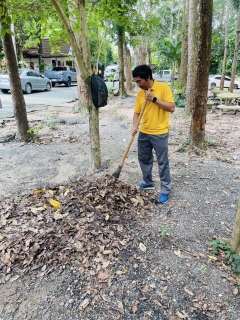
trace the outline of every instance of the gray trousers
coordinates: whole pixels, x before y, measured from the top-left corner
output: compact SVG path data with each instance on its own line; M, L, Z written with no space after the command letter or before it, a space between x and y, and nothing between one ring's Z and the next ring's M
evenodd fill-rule
M157 158L158 165L159 175L161 182L161 192L167 194L171 191L171 184L170 171L168 157L168 134L156 135L152 135L146 134L139 132L138 139L138 158L141 169L142 170L143 180L146 184L155 185L152 179L153 155L153 149L155 150Z

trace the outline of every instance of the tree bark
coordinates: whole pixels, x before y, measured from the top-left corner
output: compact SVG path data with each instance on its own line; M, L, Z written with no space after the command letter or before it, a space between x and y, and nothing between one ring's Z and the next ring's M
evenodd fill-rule
M197 55L197 34L196 30L197 20L197 12L198 0L189 0L189 13L188 36L188 60L187 77L186 100L186 111L188 114L192 113L194 103L196 88L196 77Z
M240 252L240 199L239 197L238 203L238 207L235 219L235 221L232 236L231 240L230 241L230 251L233 253L237 253L239 256Z
M231 79L230 84L229 91L232 92L233 92L234 86L235 77L236 75L237 63L239 51L239 47L240 31L240 6L239 4L238 13L237 24L236 33L235 44L234 57L232 67Z
M123 97L125 95L124 82L124 54L123 50L124 38L124 27L122 26L118 26L117 31L118 29L118 46L119 64L119 93L120 97Z
M87 108L89 115L89 130L90 136L92 157L93 163L93 167L98 168L102 167L101 166L100 137L99 132L99 111L93 104L92 100L91 85L90 81L92 73L92 70L90 58L91 57L90 50L88 31L88 26L85 5L85 0L77 0L74 7L78 8L80 23L80 29L78 33L75 33L70 21L70 20L61 6L62 1L58 0L51 0L53 5L57 11L62 22L68 34L69 40L73 49L75 56L77 67L80 72L81 79L78 84L79 100L79 108ZM69 9L69 15L72 14L70 7Z
M235 221L233 229L232 236L229 240L229 238L220 238L221 241L225 243L230 245L230 249L231 253L235 253L239 255L240 255L240 197L238 201L238 206L235 218Z
M230 4L230 0L228 0L227 5L226 15L225 20L225 41L224 56L222 69L222 73L220 85L220 90L223 90L224 86L225 73L227 61L228 47L228 38L229 18Z
M188 4L188 0L185 0L184 2L184 6L182 23L182 27L183 31L182 40L181 57L181 61L179 71L178 84L180 88L182 88L186 86L187 82L187 73L188 53L188 15L189 9L188 11L189 6Z
M210 62L211 46L212 22L213 0L200 0L200 18L199 35L198 58L197 66L196 83L195 99L193 108L193 112L191 121L190 136L190 145L193 147L199 147L203 146L205 138L206 111L208 87L208 79Z
M10 85L11 95L13 106L14 113L17 127L17 137L19 141L23 141L28 142L28 134L29 126L27 118L26 106L19 76L17 61L11 33L6 33L2 38L3 46L7 69L9 74ZM6 11L5 1L4 0L2 8L4 9L0 18L0 22L2 26L6 29L10 30L10 25L5 23Z
M126 44L125 45L125 53L126 69L126 89L127 93L131 93L132 91L132 72L131 61L131 57L130 50Z

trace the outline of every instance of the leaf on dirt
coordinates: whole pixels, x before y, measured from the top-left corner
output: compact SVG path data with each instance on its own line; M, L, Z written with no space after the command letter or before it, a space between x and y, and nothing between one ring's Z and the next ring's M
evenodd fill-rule
M146 252L147 248L146 247L143 243L139 243L139 247L142 252Z
M105 220L108 221L110 217L108 213L105 217Z
M180 249L176 250L175 249L174 254L177 255L179 257L181 257L181 253Z
M135 303L132 307L132 312L135 314L136 313L138 309L136 304Z
M145 286L141 291L146 293L147 292L149 291L149 286L146 284Z
M188 314L184 311L181 312L177 311L176 314L180 319L187 319L185 318L189 319Z
M111 250L105 250L104 249L103 254L108 255L111 253Z
M218 260L215 256L207 256L212 260L214 261Z
M235 295L237 295L239 291L238 288L234 288L233 293Z
M32 213L36 214L40 211L44 211L45 210L44 207L40 207L36 208L31 208L31 212L34 212Z
M192 296L194 296L194 293L190 291L190 290L185 287L184 288L185 292Z
M88 305L90 301L89 300L87 297L85 300L84 298L84 301L80 304L79 309L81 310L85 309Z
M157 300L153 300L154 303L159 306L162 307L162 304Z
M59 201L53 200L49 200L50 204L55 208L59 209L61 207L61 203Z
M109 277L108 273L101 271L100 271L98 275L98 278L101 280L105 280L109 278Z
M117 307L120 313L123 314L124 314L124 312L123 303L119 300L117 300Z
M64 196L67 196L68 192L69 194L70 189L68 189L64 192Z
M107 268L109 266L110 262L111 261L103 261L102 264L102 268Z
M41 190L36 190L34 193L34 195L37 195L43 191Z
M126 273L128 272L128 268L123 266L123 270L125 274Z
M120 270L116 271L117 276L118 275L122 275L125 274L124 271L121 271Z

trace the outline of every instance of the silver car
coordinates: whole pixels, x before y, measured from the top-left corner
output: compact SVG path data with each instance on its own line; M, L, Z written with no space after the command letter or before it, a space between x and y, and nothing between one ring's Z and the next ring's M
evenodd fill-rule
M42 91L50 91L52 86L51 81L51 80L45 77L45 76L38 72L34 70L28 69L19 69L19 75L21 83L21 86L24 93L29 94L33 91L35 90ZM0 75L0 90L4 93L8 93L10 89L9 75L7 71L1 74Z

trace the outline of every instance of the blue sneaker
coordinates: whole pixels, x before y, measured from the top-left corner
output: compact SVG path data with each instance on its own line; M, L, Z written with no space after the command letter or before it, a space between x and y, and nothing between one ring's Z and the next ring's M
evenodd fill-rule
M167 203L168 201L169 195L167 194L162 193L159 198L159 200L158 198L159 203Z
M154 190L155 188L155 186L153 185L149 185L144 182L143 182L137 186L141 187L140 188L140 189L147 190Z

